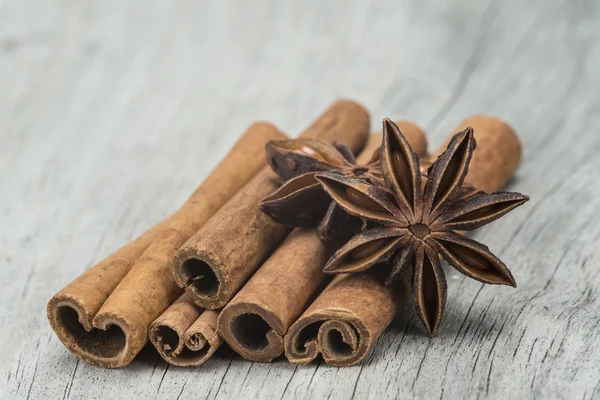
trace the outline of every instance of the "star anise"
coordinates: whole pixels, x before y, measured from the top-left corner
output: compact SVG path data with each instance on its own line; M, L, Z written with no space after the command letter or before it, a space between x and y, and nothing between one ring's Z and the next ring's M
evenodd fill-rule
M387 191L364 180L351 177L332 171L317 174L316 178L337 203L350 214L370 222L374 227L354 236L351 240L334 254L325 267L325 272L333 274L364 271L376 264L392 260L392 267L385 284L389 284L412 266L412 281L415 310L430 334L434 335L439 326L447 298L446 281L440 262L440 256L460 272L483 283L516 286L513 276L503 262L490 252L486 246L464 236L456 231L470 231L490 223L526 202L529 198L518 193L500 192L489 194L462 186L476 144L472 129L468 128L453 137L446 150L428 169L428 175L422 180L420 161L399 129L392 121L385 119L383 123L383 140L380 163Z
M286 225L298 227L307 227L319 225L319 232L322 240L332 240L348 232L354 233L361 224L360 219L350 216L333 201L315 178L316 172L329 171L336 171L344 176L364 179L368 182L377 185L384 185L379 161L380 151L376 151L369 162L364 166L357 165L353 154L346 146L336 143L332 145L316 140L297 139L268 142L266 148L268 162L272 168L285 183L276 191L261 203L260 209L276 221Z

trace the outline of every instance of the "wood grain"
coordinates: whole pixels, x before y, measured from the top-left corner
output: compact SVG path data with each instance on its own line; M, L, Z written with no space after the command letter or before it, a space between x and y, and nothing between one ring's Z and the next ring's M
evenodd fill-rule
M600 7L594 0L519 0L267 2L147 2L139 0L94 2L0 0L0 359L0 398L284 398L576 398L600 398L600 245L600 138L599 131ZM265 118L291 134L301 130L334 99L342 96L356 99L372 110L373 129L383 117L410 118L428 129L433 149L467 115L486 112L507 119L522 136L525 162L509 188L531 195L531 202L474 235L506 262L515 275L519 288L486 287L453 272L449 276L449 304L438 338L430 339L421 331L408 305L365 361L355 368L334 368L317 362L296 367L280 360L272 364L248 363L224 348L200 369L170 368L149 348L131 366L115 372L80 363L54 336L45 318L45 303L55 292L87 268L174 210L208 173L251 121Z

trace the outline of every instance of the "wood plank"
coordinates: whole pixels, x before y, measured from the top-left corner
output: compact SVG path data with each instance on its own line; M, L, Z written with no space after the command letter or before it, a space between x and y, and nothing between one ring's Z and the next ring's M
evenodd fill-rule
M0 309L0 398L273 398L426 398L595 398L600 396L599 302L600 222L600 157L598 70L600 66L600 9L595 1L391 1L150 3L139 0L96 2L38 2L22 0L0 2ZM438 338L426 338L408 304L365 361L354 368L335 368L318 362L296 367L281 359L271 364L249 363L225 348L200 369L169 368L149 347L126 369L114 371L89 366L73 357L52 333L45 316L45 302L70 280L177 207L220 159L251 120L268 119L294 135L334 99L341 96L355 98L372 110L372 127L377 128L382 117L409 117L428 129L433 148L467 115L487 112L507 119L520 132L525 150L524 164L509 188L531 195L530 203L474 235L507 263L518 281L518 289L484 286L449 270L449 304Z

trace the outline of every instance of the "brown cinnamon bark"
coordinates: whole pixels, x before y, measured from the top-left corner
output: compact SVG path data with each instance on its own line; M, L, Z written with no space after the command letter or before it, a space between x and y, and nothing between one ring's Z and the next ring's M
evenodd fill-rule
M170 265L176 249L266 164L264 157L264 146L267 141L285 138L273 125L266 123L255 123L250 127L225 158L175 214L120 249L70 283L49 301L47 311L49 322L59 338L67 348L86 362L109 368L117 368L128 364L148 341L147 331L149 324L165 310L181 293L171 275Z
M337 366L348 366L357 364L367 355L383 332L396 315L397 309L396 305L402 292L384 285L382 279L378 278L372 273L364 273L338 276L329 284L315 301L290 328L285 338L285 355L291 363L306 364L321 354L326 363ZM491 191L497 190L510 179L519 164L521 151L519 142L515 133L503 122L493 117L477 116L465 120L456 130L461 130L468 126L473 126L478 146L471 161L467 180L471 185ZM443 152L445 145L435 154Z
M322 243L315 229L295 229L277 250L264 264L244 287L223 310L219 319L218 329L220 334L236 352L246 359L254 361L265 362L271 361L283 353L283 337L289 327L314 297L315 293L327 277L322 271L322 267L337 247L331 243Z
M149 332L150 340L163 359L173 365L180 366L200 366L222 345L223 340L217 333L217 326L218 312L209 310L203 310L193 303L187 294L184 294L176 301L160 316L150 325Z
M201 307L211 309L221 309L234 295L265 259L286 237L291 229L273 221L259 210L259 203L278 187L277 175L266 167L226 204L216 215L185 243L179 251L173 265L173 270L177 284L189 293L194 302ZM348 146L354 150L362 148L368 135L369 119L368 112L356 103L344 100L337 102L315 121L301 136L330 142L337 141Z
M332 254L339 248L339 244L322 242L314 229L296 229L290 235L223 310L219 319L219 333L237 353L249 360L261 362L269 362L284 353L284 337L290 326L314 298L329 277L322 272L323 267ZM427 146L426 138L422 130L414 124L406 121L398 121L413 148L425 155ZM364 165L370 160L374 152L381 146L382 138L381 134L375 134L370 137L366 147L361 153L357 161L359 165Z
M335 366L349 366L360 362L374 346L380 336L396 315L398 302L392 286L384 286L380 279L370 272L336 276L323 292L290 329L285 338L285 354L290 362L298 364L307 364L321 354L326 363Z

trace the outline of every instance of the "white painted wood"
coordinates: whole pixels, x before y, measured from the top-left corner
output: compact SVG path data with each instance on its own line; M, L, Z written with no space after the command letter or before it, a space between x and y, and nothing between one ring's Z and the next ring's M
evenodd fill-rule
M0 0L0 398L322 398L600 398L599 302L600 264L600 113L600 9L596 0L497 0L240 2L60 1ZM491 113L508 119L522 136L526 159L510 188L532 195L530 203L475 235L511 266L519 288L486 287L455 274L450 277L448 310L438 338L426 338L408 308L385 334L371 355L360 366L340 369L319 363L296 367L281 360L272 364L249 363L225 349L200 369L170 368L149 348L132 365L122 370L104 370L77 361L54 336L45 318L45 303L62 286L180 204L252 120L269 119L291 134L299 131L334 99L341 96L358 99L373 111L373 128L383 116L412 118L427 128L435 146L469 113Z

